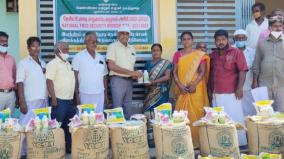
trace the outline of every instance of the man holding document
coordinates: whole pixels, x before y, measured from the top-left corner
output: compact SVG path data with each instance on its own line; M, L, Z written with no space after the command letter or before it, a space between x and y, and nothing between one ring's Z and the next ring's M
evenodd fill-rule
M269 18L269 25L270 35L264 40L259 42L256 50L256 54L253 65L253 72L254 76L253 79L252 88L261 87L267 87L269 96L270 99L274 100L273 107L275 111L284 112L284 49L283 26L283 16L274 16Z

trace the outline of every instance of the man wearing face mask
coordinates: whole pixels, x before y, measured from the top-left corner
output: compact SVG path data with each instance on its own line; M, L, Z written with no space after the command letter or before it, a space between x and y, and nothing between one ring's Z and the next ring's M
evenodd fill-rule
M215 42L217 49L210 54L211 61L210 74L210 78L209 93L213 95L210 96L213 97L212 102L213 107L218 106L223 106L226 113L235 121L244 124L244 118L241 100L243 96L243 87L245 80L247 70L248 70L245 58L242 52L238 49L230 46L228 38L228 32L224 30L219 30L214 33ZM247 144L246 136L244 131L239 131L239 143L242 147Z
M247 34L245 30L241 29L234 31L234 35L233 39L235 43L234 47L235 47L241 50L243 53L245 57L248 68L248 71L246 75L246 78L243 89L243 93L242 104L245 117L246 116L251 116L256 114L256 112L254 106L251 104L254 102L252 97L251 90L251 84L253 79L252 66L255 54L255 49L251 48L247 46Z
M46 71L47 86L49 94L50 99L49 100L49 105L52 106L51 118L56 120L62 123L61 127L65 131L66 151L67 153L71 153L71 135L69 131L69 127L68 125L70 121L69 119L73 117L76 113L76 107L73 101L74 94L75 88L75 76L71 65L68 61L69 53L69 48L68 43L64 42L57 42L55 46L55 58L47 64Z
M267 29L261 32L259 37L259 41L261 41L268 37L269 36L271 31L270 31L268 27ZM284 14L284 13L282 9L277 9L273 10L269 16L269 17L278 16L282 16L283 18Z
M283 28L283 21L284 21L282 16L273 16L275 17L270 17L269 22L270 35L264 40L259 42L256 50L256 54L253 65L253 81L252 88L264 86L268 87L269 97L274 100L273 108L277 111L284 112L284 100L283 96L284 92L284 51Z
M260 33L268 28L268 20L265 16L265 8L264 4L260 3L255 3L252 7L252 11L253 17L254 19L247 25L246 30L248 38L248 46L252 48L256 48L257 43L259 38Z
M10 108L11 112L11 114L13 114L15 105L16 97L15 92L16 84L15 86L16 76L16 63L14 58L10 55L9 55L7 51L8 47L8 39L9 35L4 32L0 31L0 111L7 108Z

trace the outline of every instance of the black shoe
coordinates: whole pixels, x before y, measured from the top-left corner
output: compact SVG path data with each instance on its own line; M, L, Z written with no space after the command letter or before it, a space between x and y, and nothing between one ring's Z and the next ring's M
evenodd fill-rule
M27 156L25 155L20 157L22 158L20 159L27 159Z
M66 154L71 154L71 148L66 148Z

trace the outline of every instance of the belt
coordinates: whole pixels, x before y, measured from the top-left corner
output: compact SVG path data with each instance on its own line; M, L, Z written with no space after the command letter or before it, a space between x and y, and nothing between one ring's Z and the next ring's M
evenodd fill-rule
M14 88L10 88L12 89L0 89L0 92L6 93L10 93L10 92L14 91Z
M112 75L112 77L116 77L128 80L132 80L132 77L125 77L116 75Z

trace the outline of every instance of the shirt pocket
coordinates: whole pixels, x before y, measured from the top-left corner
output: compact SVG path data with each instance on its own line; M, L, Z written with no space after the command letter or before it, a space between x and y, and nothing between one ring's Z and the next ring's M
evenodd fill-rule
M283 60L284 60L284 46L282 45L276 45L275 50L276 48L275 52L275 56L280 59Z
M105 64L104 62L99 62L97 65L98 71L100 75L103 74L104 74Z
M131 61L129 61L133 64L135 64L136 59L136 55L133 51L131 54L130 52L130 57L129 57Z

